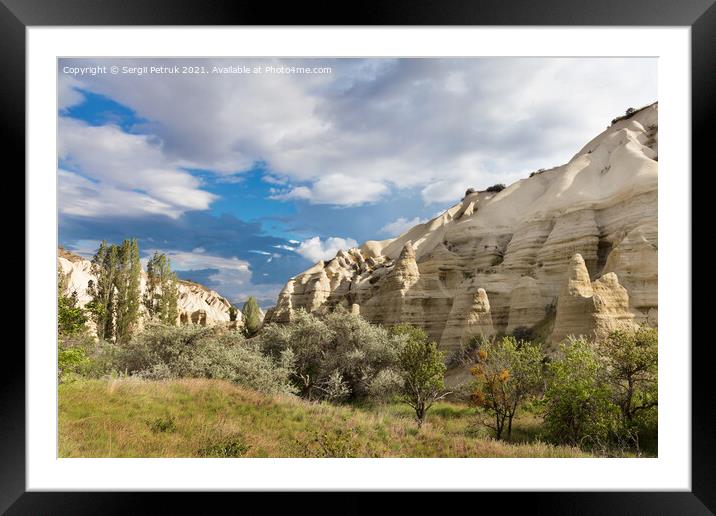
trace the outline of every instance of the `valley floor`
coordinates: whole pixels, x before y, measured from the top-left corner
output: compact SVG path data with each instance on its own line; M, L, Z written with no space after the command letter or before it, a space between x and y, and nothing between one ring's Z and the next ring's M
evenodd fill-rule
M149 381L129 378L112 380L80 380L59 386L59 457L585 457L589 455L576 448L546 444L535 440L538 419L526 413L516 421L511 443L492 439L484 426L479 425L473 408L455 403L439 403L432 408L423 427L418 431L409 407L396 404L365 406L338 406L325 403L310 403L294 397L268 396L223 381L200 379Z

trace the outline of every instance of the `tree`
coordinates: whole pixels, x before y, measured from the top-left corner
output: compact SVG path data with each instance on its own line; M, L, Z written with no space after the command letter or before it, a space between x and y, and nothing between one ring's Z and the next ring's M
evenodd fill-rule
M429 341L427 335L423 329L407 324L400 324L393 328L392 333L400 343L399 358L399 365L403 378L403 385L401 391L400 400L414 409L419 429L422 425L428 411L436 401L444 398L450 392L444 392L444 376L446 369L443 353L438 351L436 343Z
M244 304L242 310L242 318L244 325L244 332L247 337L252 337L257 333L261 326L260 309L256 300L253 296L250 296Z
M98 338L102 340L110 340L114 334L114 314L115 276L117 268L117 247L108 245L103 239L92 261L92 271L97 281L90 280L88 284L88 291L92 298L87 307L93 317L96 324Z
M118 342L125 342L136 328L139 316L141 264L139 258L139 250L136 240L124 240L121 245L110 245L102 241L92 261L92 271L97 281L89 281L88 292L92 298L87 307L96 324L98 338L105 340L114 339Z
M548 432L555 441L590 447L604 446L613 435L618 425L619 408L612 402L610 389L604 366L594 346L582 339L571 339L560 346L561 357L548 364L547 385L545 396L545 421Z
M126 342L136 329L139 318L141 265L139 255L139 250L136 239L122 241L121 245L117 247L117 270L114 276L116 293L115 312L115 333L116 341L120 343Z
M494 424L485 423L496 432L496 437L500 440L506 425L508 441L511 437L513 419L520 405L531 395L537 392L542 384L542 364L543 356L538 345L531 342L520 341L508 336L496 341L486 342L477 353L478 362L470 371L475 380L475 387L473 398L478 406L487 412L494 419Z
M650 411L654 412L658 404L658 334L656 329L643 326L635 330L618 330L611 333L606 340L600 343L599 350L606 365L608 378L611 384L613 400L620 409L624 432L635 435L638 444L639 427L644 425L639 419L642 414L648 417Z
M237 317L238 311L233 305L229 307L229 318L231 322L233 322L237 320Z
M147 261L147 284L144 299L145 306L150 317L155 318L166 324L175 325L178 317L178 281L171 269L171 263L164 253L155 252L153 256Z
M58 338L61 340L65 337L76 335L84 332L86 328L87 317L84 310L78 306L77 294L74 290L67 296L67 277L58 266Z

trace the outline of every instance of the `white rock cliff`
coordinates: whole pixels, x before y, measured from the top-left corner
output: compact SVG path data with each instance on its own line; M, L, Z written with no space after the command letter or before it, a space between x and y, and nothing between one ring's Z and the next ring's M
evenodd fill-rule
M581 149L567 164L533 174L498 192L473 192L440 215L390 240L365 242L361 247L341 251L331 260L319 263L288 281L279 296L276 306L267 313L267 321L288 321L297 308L323 312L340 304L374 322L390 326L404 321L422 326L447 351L473 335L507 333L521 327L541 332L543 340L555 342L570 334L600 335L619 324L657 323L657 223L658 107L656 103L618 120Z

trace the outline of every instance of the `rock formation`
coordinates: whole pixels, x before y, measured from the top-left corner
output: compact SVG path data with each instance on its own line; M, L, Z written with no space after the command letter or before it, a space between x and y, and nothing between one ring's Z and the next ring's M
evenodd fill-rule
M541 336L555 341L572 332L600 334L613 324L641 322L657 325L657 232L658 104L653 104L617 121L581 149L567 164L535 173L498 192L469 191L461 202L429 221L415 226L394 239L366 242L359 248L342 250L332 260L318 264L288 281L267 321L288 321L296 308L322 312L342 304L346 309L358 304L360 314L370 321L390 326L404 321L419 325L447 351L474 333L510 333L519 328L554 328Z
M229 310L231 306L229 301L214 291L194 282L179 280L178 285L178 323L208 325L230 322ZM58 264L62 272L67 277L67 292L76 292L79 305L84 306L92 300L87 291L87 285L90 280L96 281L90 261L59 248L58 255ZM140 280L140 287L143 295L146 286L146 275L143 271ZM235 326L241 326L241 313L238 309ZM140 305L140 309L144 314L144 306Z
M629 310L629 297L626 289L620 285L616 274L608 273L592 283L584 260L580 254L575 254L570 261L568 275L558 299L554 326L551 336L551 342L558 342L571 335L592 338L603 338L613 329L633 324L634 316Z

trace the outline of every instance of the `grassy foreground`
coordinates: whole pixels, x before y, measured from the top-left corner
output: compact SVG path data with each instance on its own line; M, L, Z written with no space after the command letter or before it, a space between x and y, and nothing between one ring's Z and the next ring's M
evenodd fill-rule
M310 403L297 398L265 395L223 381L200 379L153 381L133 379L81 380L59 386L59 457L583 457L588 455L578 449L541 443L507 443L490 438L485 428L477 425L473 408L452 403L436 404L429 413L426 424L418 432L409 407L393 404L365 407L337 406L326 403ZM514 440L531 439L537 423L527 415L516 422Z

